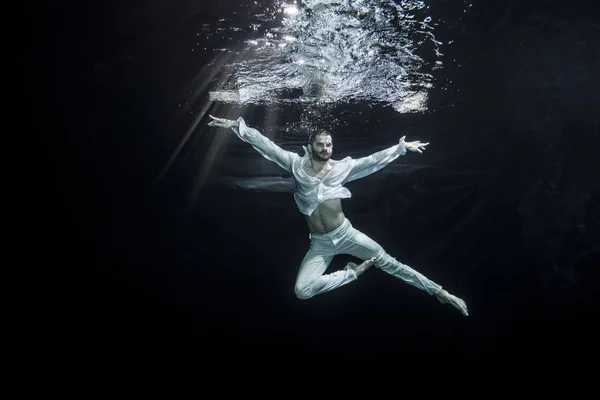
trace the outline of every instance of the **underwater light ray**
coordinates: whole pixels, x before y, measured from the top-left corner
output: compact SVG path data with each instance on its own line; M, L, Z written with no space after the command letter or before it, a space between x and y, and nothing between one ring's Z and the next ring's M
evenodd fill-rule
M197 85L195 89L191 91L186 89L185 92L191 92L192 96L174 117L173 121L170 125L172 129L182 117L192 110L195 104L201 96L213 83L216 78L221 75L217 87L221 88L228 84L233 77L233 71L223 74L224 66L230 62L238 62L245 57L246 52L239 52L237 58L232 54L223 54L218 57L211 63L205 66L198 72L190 85ZM159 183L164 177L181 151L183 149L201 121L205 118L207 112L214 105L214 100L210 97L202 106L201 110L195 118L178 144L167 161L164 167L158 176L156 182Z

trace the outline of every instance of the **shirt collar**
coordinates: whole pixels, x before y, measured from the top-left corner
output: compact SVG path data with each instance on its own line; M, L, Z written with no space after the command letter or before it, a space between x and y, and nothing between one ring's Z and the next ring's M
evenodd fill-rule
M309 151L307 146L303 145L302 144L302 148L303 148L305 153L303 157L304 158L308 158L310 156Z

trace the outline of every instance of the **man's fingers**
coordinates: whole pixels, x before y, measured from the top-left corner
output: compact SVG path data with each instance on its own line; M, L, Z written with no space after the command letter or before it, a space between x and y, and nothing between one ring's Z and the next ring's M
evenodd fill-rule
M224 122L226 120L222 118L215 117L209 114L209 117L216 121L220 122Z
M207 124L208 126L221 127L221 128L228 127L228 125L226 124L228 120L221 118L216 117L210 114L208 114L209 116L213 121L211 121Z

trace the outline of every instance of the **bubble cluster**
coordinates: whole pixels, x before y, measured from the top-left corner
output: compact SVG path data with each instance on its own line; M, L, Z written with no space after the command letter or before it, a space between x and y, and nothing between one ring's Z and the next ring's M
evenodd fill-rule
M435 20L428 12L428 8L423 1L357 0L304 0L300 1L277 1L265 11L253 15L250 25L259 34L247 39L244 56L227 65L232 75L228 85L222 92L234 92L227 94L212 93L214 98L233 99L240 103L267 104L289 102L334 103L356 101L384 103L399 112L417 112L426 109L428 90L433 86L432 71L442 66L440 44L434 37Z

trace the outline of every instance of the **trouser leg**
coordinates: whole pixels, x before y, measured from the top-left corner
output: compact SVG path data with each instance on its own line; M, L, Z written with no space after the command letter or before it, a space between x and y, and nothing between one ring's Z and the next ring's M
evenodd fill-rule
M357 279L356 274L353 270L347 268L328 274L323 274L335 256L336 252L333 246L328 246L313 242L310 249L306 254L302 262L298 271L295 287L295 292L298 298L303 299L307 299L319 294L327 292L342 286Z
M427 292L431 295L436 294L443 288L440 285L432 281L417 271L391 257L379 244L363 233L351 227L345 236L344 240L340 243L339 252L352 255L360 259L365 260L373 258L375 266L381 270L417 288Z

